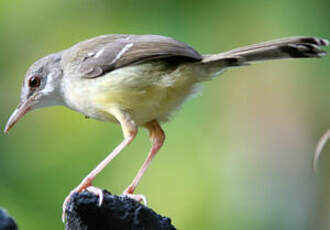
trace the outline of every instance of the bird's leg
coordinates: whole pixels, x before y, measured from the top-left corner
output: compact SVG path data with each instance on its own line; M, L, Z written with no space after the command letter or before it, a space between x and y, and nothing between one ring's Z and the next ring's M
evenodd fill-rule
M159 124L156 120L150 122L145 125L149 132L150 141L152 142L152 147L145 161L139 170L136 176L132 182L123 193L123 194L128 196L136 200L140 201L144 201L144 202L146 206L146 198L142 195L137 195L133 194L134 190L135 190L137 185L148 167L156 154L159 150L163 144L165 139L165 135L164 132Z
M133 141L136 136L137 132L137 127L134 121L129 118L128 114L119 112L114 114L113 114L121 124L124 137L124 139L106 158L89 173L75 189L71 191L69 195L65 199L62 208L63 210L62 215L62 219L64 223L65 212L66 206L71 197L73 193L77 192L81 192L87 190L94 193L99 196L99 205L101 205L103 200L103 194L101 189L96 187L92 187L92 183L95 177L115 158L125 147Z

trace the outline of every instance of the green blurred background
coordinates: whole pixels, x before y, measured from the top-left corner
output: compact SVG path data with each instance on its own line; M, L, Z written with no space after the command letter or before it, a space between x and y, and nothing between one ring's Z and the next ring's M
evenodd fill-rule
M203 95L189 101L170 123L164 125L167 136L165 145L145 175L136 192L147 195L150 207L162 214L171 217L174 225L179 229L190 230L224 229L229 230L251 229L256 230L274 229L289 230L330 229L330 144L325 148L321 163L321 172L317 176L312 173L311 164L313 152L318 139L330 126L330 57L319 59L270 62L228 71L220 77L204 84ZM116 0L62 0L52 1L36 0L30 1L0 0L0 124L3 129L7 119L18 103L22 79L29 65L42 56L69 47L79 41L102 34L113 33L158 34L170 36L190 44L202 53L214 53L261 41L295 35L315 35L330 39L330 2L326 0L235 1L231 0L178 1ZM114 124L85 119L82 115L62 107L53 107L30 113L8 135L0 134L0 206L5 207L17 220L21 229L64 229L60 219L62 200L100 160L122 140L121 128ZM137 139L113 161L95 181L95 185L120 194L131 181L145 158L150 147L146 131L141 130Z

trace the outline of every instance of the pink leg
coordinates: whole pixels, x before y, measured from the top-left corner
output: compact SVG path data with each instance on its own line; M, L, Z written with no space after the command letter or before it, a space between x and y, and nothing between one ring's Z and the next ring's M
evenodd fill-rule
M133 135L128 137L123 140L108 156L87 175L77 187L75 192L80 192L92 185L92 182L99 173L116 157L124 148L134 140L135 136L135 134Z
M130 120L127 114L119 114L121 119L119 119L122 127L124 136L125 138L107 157L89 173L75 189L71 191L69 195L65 199L62 208L63 212L62 213L62 221L64 222L66 206L71 197L73 193L77 192L81 192L87 190L96 194L99 196L99 205L102 205L103 195L102 190L98 188L92 186L92 183L95 178L113 159L129 144L133 141L136 136L137 132L137 128L135 125L134 121Z
M135 190L137 185L156 154L162 146L165 139L165 135L162 129L157 121L151 121L153 122L149 122L146 126L149 130L149 135L150 139L152 142L152 147L145 161L139 170L136 176L132 182L124 192L124 194L134 198L140 201L141 200L145 200L145 198L141 195L133 195L134 190Z

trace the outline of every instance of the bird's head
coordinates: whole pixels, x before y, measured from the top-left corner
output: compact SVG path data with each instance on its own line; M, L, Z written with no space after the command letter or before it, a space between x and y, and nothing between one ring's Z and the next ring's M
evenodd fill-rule
M40 59L33 64L28 70L24 78L23 85L21 90L20 103L10 117L3 132L7 133L15 124L19 120L28 112L35 109L55 105L61 105L63 100L62 99L60 89L60 85L63 73L60 62L61 60L61 53L55 53Z

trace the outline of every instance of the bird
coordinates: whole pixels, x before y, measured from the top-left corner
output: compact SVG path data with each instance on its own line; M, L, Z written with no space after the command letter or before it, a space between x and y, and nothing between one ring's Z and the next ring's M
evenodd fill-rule
M284 38L255 44L219 53L203 55L187 44L167 36L157 35L108 34L95 37L78 43L67 49L45 56L32 64L25 75L21 92L20 103L9 118L4 130L6 134L28 111L50 106L64 106L81 113L86 117L102 121L117 123L122 127L123 141L73 189L66 198L63 205L63 214L68 201L73 193L86 190L96 193L99 197L99 202L101 206L103 197L101 189L93 186L93 180L122 150L134 140L140 127L148 129L152 146L144 162L129 186L124 190L123 194L146 204L146 198L141 194L134 194L136 187L153 159L165 141L165 133L162 128L162 124L168 121L175 111L179 110L184 102L193 95L199 92L201 83L216 77L228 69L249 65L256 62L278 59L322 57L328 53L320 48L330 45L328 40L316 37L302 36Z

